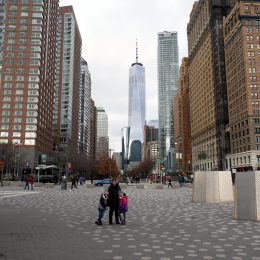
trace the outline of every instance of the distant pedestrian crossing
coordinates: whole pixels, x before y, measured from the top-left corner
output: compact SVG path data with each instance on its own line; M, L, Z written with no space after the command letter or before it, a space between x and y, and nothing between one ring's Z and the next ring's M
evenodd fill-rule
M0 200L4 199L5 198L18 197L16 196L32 195L37 193L39 192L31 191L1 191L0 189Z

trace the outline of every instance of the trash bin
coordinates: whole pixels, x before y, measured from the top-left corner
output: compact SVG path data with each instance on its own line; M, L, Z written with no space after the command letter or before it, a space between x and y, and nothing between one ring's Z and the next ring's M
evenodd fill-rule
M67 190L67 181L63 181L61 184L61 190Z
M61 190L67 190L67 180L66 176L63 176L61 184Z

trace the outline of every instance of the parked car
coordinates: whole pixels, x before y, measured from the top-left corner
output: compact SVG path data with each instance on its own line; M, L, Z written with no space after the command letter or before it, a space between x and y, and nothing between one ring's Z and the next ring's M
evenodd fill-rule
M94 186L103 186L105 184L111 184L111 179L103 179L101 180L96 180L94 184L96 185Z

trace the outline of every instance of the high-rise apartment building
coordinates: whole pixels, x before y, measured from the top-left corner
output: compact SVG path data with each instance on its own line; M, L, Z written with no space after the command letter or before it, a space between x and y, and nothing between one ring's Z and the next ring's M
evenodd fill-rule
M128 124L130 128L130 144L134 140L139 140L143 143L143 131L145 123L145 69L142 63L138 63L138 54L136 51L136 62L132 64L131 68L129 70L129 99Z
M229 121L228 129L230 136L231 153L226 157L226 168L235 168L239 171L244 171L248 170L259 169L260 163L260 97L259 99L260 80L260 1L246 1L242 0L237 2L232 10L225 20L224 25L225 55L226 59L227 91L228 95Z
M43 155L49 160L52 154L53 146L53 136L52 131L53 113L55 89L55 67L57 42L58 6L58 1L54 0L45 1L41 0L30 0L28 1L1 1L0 6L1 10L0 27L0 56L1 60L0 73L0 85L1 83L0 96L1 103L0 110L0 143L20 143L20 151L23 155L24 159L29 167L34 167ZM26 165L20 165L20 168L26 167Z
M90 158L94 160L96 159L96 151L97 133L97 113L94 101L91 98L90 107Z
M158 71L158 94L159 98L158 102L159 124L159 134L160 156L161 160L165 159L168 155L169 150L174 147L173 119L172 103L173 97L177 89L177 83L179 75L179 56L178 41L177 32L166 31L158 33L158 51L157 55Z
M188 69L188 58L182 58L182 63L180 69L180 75L179 86L175 97L174 98L174 124L175 144L176 158L179 163L175 166L180 166L178 170L181 170L187 172L191 171L191 149L190 116L190 103L189 92Z
M88 157L90 157L90 145L91 139L90 141L91 126L90 122L91 118L91 77L88 66L87 62L82 58L81 59L81 75L80 88L79 121L79 152L82 153Z
M59 151L65 153L68 157L67 159L78 152L78 132L79 121L78 117L79 113L79 98L81 67L81 46L82 44L81 37L76 18L72 6L60 7L59 24L58 53L59 53L57 67L58 78L57 82L56 95L59 99L56 105L56 109L58 109L57 118L56 117L57 123L56 125L59 139L58 146Z
M98 107L96 108L97 128L97 138L96 149L97 159L99 159L103 157L104 156L109 156L109 146L108 127L108 119L107 115L105 111L102 107Z
M191 124L192 152L193 170L210 170L214 169L223 170L225 167L225 156L229 151L229 138L226 129L228 122L228 114L225 66L224 48L223 17L227 16L236 1L235 0L221 1L200 0L195 2L190 16L190 20L187 27L189 60L189 76L190 98Z

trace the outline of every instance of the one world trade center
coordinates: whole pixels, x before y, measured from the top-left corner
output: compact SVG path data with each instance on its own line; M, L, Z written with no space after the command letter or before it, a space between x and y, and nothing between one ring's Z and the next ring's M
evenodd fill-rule
M129 107L128 122L130 129L130 145L135 139L143 143L143 135L145 120L145 69L143 66L143 64L138 62L138 49L136 44L136 62L132 64L129 70Z

